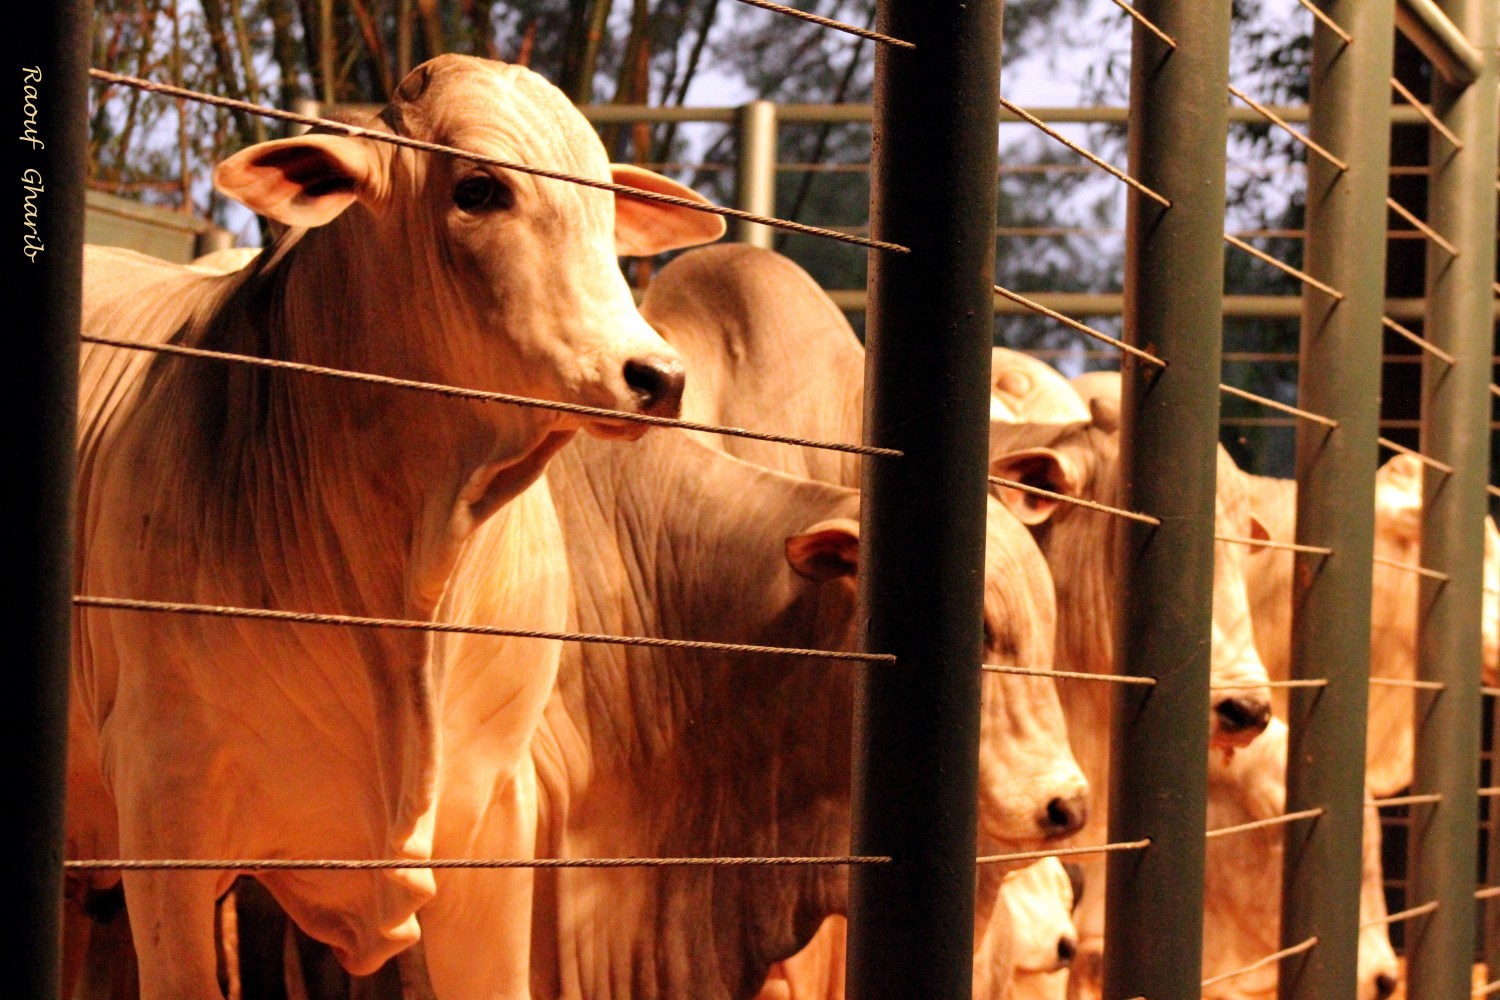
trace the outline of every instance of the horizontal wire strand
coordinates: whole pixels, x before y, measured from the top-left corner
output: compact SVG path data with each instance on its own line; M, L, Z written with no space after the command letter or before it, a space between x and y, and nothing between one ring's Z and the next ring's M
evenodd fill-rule
M1387 926L1434 912L1440 908L1440 902L1436 900L1390 914L1382 918L1362 922L1359 926L1360 930L1381 926Z
M1161 520L1155 517L1048 490L1002 477L988 475L988 481L993 484L1052 499L1091 510L1133 520L1154 526L1160 526Z
M1150 837L1136 841L1120 842L1090 847L1065 848L981 856L976 858L976 864L985 864L1002 863L1013 861L1036 860L1052 857L1064 857L1144 849L1149 847L1152 842Z
M1110 0L1114 4L1170 48L1175 50L1177 46L1176 40L1135 8L1124 0Z
M1443 795L1439 793L1426 793L1420 794L1405 795L1382 798L1369 798L1365 800L1364 806L1377 808L1407 805L1438 804L1443 800Z
M1500 897L1500 886L1492 886L1479 889L1474 894L1475 900L1483 900L1493 898Z
M362 383L424 392L447 397L528 407L649 425L683 429L854 454L900 457L903 453L894 449L811 440L681 420L493 392L330 368L304 363L196 348L173 344L149 344L83 333L80 341L103 346L283 370Z
M1309 545L1275 540L1215 534L1215 541L1227 543L1325 556L1333 555L1334 550L1328 547Z
M1432 112L1429 106L1418 99L1415 94L1396 78L1392 76L1390 83L1400 96L1410 104L1428 123L1435 130L1444 136L1456 150L1463 150L1464 142Z
M1322 816L1326 810L1320 807L1276 816L1206 831L1206 838L1211 839L1276 826L1284 825L1293 822Z
M1382 315L1382 325L1386 328L1392 330L1414 344L1422 350L1442 360L1451 367L1457 361L1454 356L1408 328L1387 316Z
M1144 350L1104 333L1020 294L996 284L992 286L994 292L1005 298L1037 313L1048 317L1090 337L1113 346L1122 351L1158 367L1165 368L1168 362Z
M1318 678L1316 679L1296 679L1270 680L1259 682L1245 682L1210 685L1209 692L1218 692L1244 690L1273 689L1310 688L1327 687L1328 679Z
M1486 686L1482 686L1480 689L1482 695L1494 697L1500 697L1500 687Z
M896 655L850 651L829 651L790 647L778 647L691 640L623 636L397 619L187 603L113 598L90 595L74 595L74 606L105 610L177 614L282 622L291 624L375 628L433 633L540 639L582 643L725 652L739 652L864 662L896 663Z
M1409 223L1427 238L1440 247L1452 257L1456 258L1462 255L1459 248L1440 234L1408 209L1403 206L1393 198L1387 196L1385 200L1387 207Z
M1493 496L1500 497L1500 487L1486 484L1486 491Z
M1342 173L1348 171L1348 163L1331 152L1305 134L1292 127L1287 121L1268 107L1259 102L1237 86L1230 84L1227 91L1243 102L1306 148L1322 158Z
M1431 579L1445 582L1451 579L1449 574L1441 571L1428 568L1417 564L1407 563L1379 556L1374 556L1373 561L1376 565L1380 565L1403 572L1411 573Z
M1299 4L1309 11L1317 21L1321 23L1337 36L1346 45L1352 43L1354 37L1328 15L1309 0L1298 0Z
M902 49L915 50L916 44L864 28L765 0L738 0L738 2L772 12L802 20L820 26Z
M1132 188L1166 208L1171 208L1171 201L1137 179L1104 160L1049 126L1040 119L1003 97L998 97L999 104L1005 109L1016 115L1026 123L1034 127Z
M987 664L981 664L982 670L998 674L1045 677L1074 680L1093 681L1151 686L1157 683L1157 678L1112 674L1100 674L1084 672L1051 670L1039 668L1032 668Z
M1491 995L1500 992L1500 980L1495 980L1471 990L1471 997L1482 997Z
M1223 239L1233 246L1296 278L1300 281L1323 292L1338 301L1343 301L1347 295L1333 287L1259 249L1231 234L1225 233Z
M1476 791L1479 797L1489 797L1500 796L1500 787L1491 786L1480 788Z
M1444 682L1402 678L1370 677L1368 680L1371 685L1404 688L1422 690L1445 690L1446 686Z
M1308 951L1319 943L1318 936L1313 936L1295 945L1275 952L1236 970L1211 977L1202 981L1199 988L1205 988L1249 973L1278 962L1283 959Z
M909 247L783 219L761 216L738 209L708 204L611 182L597 180L484 155L474 152L365 128L347 123L277 109L129 76L91 68L88 73L93 79L272 119L331 130L337 133L422 151L461 158L471 162L606 191L639 200L655 202L867 247L901 253L909 253Z
M1450 475L1455 471L1452 466L1385 437L1377 437L1377 442L1382 446L1392 451L1412 457L1422 464L1446 475Z
M534 859L386 859L372 860L316 859L132 859L66 860L63 868L72 871L219 871L321 870L336 871L407 870L446 870L590 868L731 867L808 866L843 866L893 864L891 856L851 856L821 857L725 857Z
M1338 428L1339 421L1298 407L1283 403L1275 399L1244 390L1221 382L1217 388L1224 393L1331 428Z

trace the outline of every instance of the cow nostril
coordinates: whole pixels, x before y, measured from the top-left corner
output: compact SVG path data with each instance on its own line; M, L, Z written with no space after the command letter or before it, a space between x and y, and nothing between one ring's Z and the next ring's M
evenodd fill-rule
M1388 973L1379 973L1375 980L1377 996L1380 1000L1386 1000L1395 993L1398 983L1396 977Z
M642 412L650 415L675 417L680 411L686 376L682 364L675 359L653 356L628 360L624 367L624 379L636 399Z
M1060 838L1072 835L1084 826L1087 816L1087 804L1083 796L1076 795L1065 798L1060 796L1052 799L1047 803L1043 825L1049 838Z
M1230 733L1238 733L1246 731L1259 731L1265 729L1270 719L1271 709L1268 703L1260 699L1241 697L1225 699L1217 703L1214 709L1223 730Z
M1073 938L1064 936L1059 938L1057 946L1057 955L1059 962L1063 965L1067 965L1073 961L1077 951L1077 945Z

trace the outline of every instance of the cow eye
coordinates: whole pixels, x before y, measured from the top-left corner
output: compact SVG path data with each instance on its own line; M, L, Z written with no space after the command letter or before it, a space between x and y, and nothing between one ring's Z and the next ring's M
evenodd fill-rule
M471 213L506 210L514 206L515 198L513 190L506 184L491 175L482 173L468 176L457 184L453 192L453 202L460 210Z

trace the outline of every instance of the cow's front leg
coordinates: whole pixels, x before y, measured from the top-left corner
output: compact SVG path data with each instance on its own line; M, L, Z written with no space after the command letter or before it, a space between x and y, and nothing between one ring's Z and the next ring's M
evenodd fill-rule
M435 872L438 888L436 898L419 912L430 982L437 997L450 1000L528 1000L531 913L534 879L531 869L487 870L451 870ZM531 858L535 856L537 821L537 791L535 771L527 754L515 778L497 792L469 842L442 843L438 852L462 851L470 856L496 858Z
M223 1000L216 973L215 926L217 887L223 876L220 872L175 871L163 872L140 871L124 873L128 915L138 957L142 1000Z

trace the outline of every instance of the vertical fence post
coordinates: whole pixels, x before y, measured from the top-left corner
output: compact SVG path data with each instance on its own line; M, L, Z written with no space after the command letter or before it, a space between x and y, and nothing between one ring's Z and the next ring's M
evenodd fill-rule
M1297 542L1334 550L1327 558L1299 552L1293 577L1292 678L1327 680L1326 686L1290 691L1286 809L1324 809L1317 820L1291 825L1285 833L1281 944L1287 948L1316 936L1318 946L1281 962L1281 1000L1316 1000L1350 993L1357 980L1366 731L1370 630L1357 624L1369 620L1384 299L1390 96L1394 32L1394 0L1327 0L1324 10L1354 38L1346 43L1322 24L1314 27L1310 136L1348 164L1347 171L1309 153L1304 269L1346 296L1340 301L1315 288L1304 288L1299 375L1299 405L1338 421L1336 429L1303 421L1297 429Z
M6 421L0 446L11 476L4 528L7 571L21 584L6 605L3 624L8 646L7 710L0 767L6 776L7 801L20 820L12 824L12 855L4 866L0 891L19 917L5 936L0 966L6 969L6 993L21 997L57 998L59 991L64 789L71 624L74 449L87 131L87 71L92 10L88 3L70 1L20 7L13 80L23 88L23 119L15 169L23 184L22 246L10 266L17 319L10 347L18 354L5 366L6 396L24 417Z
M1164 371L1125 357L1120 469L1123 506L1162 518L1160 527L1131 523L1121 532L1122 590L1118 608L1116 661L1122 674L1157 677L1155 686L1118 685L1112 724L1109 840L1152 839L1149 849L1111 854L1106 881L1105 1000L1142 996L1157 1000L1197 997L1200 993L1209 670L1221 344L1230 0L1138 0L1135 8L1177 40L1174 50L1138 24L1133 32L1129 131L1130 172L1172 202L1168 209L1132 190L1128 196L1124 322L1127 339L1168 361Z
M736 179L736 206L742 210L764 216L775 216L777 149L777 107L772 101L757 100L738 107L736 114L737 146ZM766 226L740 220L735 222L735 239L740 242L767 249L772 247L773 230Z
M977 769L989 396L996 207L1000 0L935 5L919 0L884 0L879 7L880 31L915 43L915 51L882 46L877 54L871 222L877 238L910 247L910 253L872 252L864 437L868 442L904 451L904 456L864 462L861 603L867 649L896 653L899 663L862 670L856 698L854 749L854 846L861 853L894 856L894 865L856 868L851 879L849 994L862 1000L970 997L972 986Z
M1495 279L1497 100L1497 6L1493 0L1446 0L1438 6L1480 52L1481 72L1468 87L1434 76L1432 108L1464 144L1460 151L1434 130L1429 149L1428 223L1460 248L1457 257L1429 244L1427 259L1427 336L1458 359L1451 368L1429 358L1424 361L1421 448L1425 454L1455 467L1451 475L1424 470L1422 563L1449 575L1446 581L1422 579L1419 598L1418 677L1446 685L1418 699L1414 792L1442 795L1441 802L1413 807L1410 837L1412 898L1439 901L1439 909L1412 930L1407 943L1411 1000L1437 1000L1468 995L1475 937L1480 713L1480 672L1483 520L1487 508L1485 486L1489 452L1488 416L1494 331L1492 283Z

